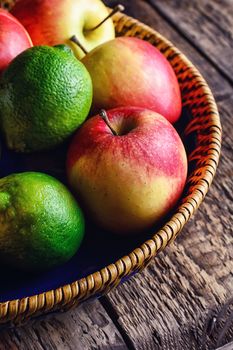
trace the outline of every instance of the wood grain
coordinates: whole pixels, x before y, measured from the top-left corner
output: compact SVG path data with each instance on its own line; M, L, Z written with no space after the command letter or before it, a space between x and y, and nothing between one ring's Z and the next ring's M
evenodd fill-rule
M217 339L223 327L221 319L216 325L215 336L209 339L205 337L207 325L213 315L220 310L233 294L233 235L231 218L232 214L233 162L232 144L233 140L233 122L232 118L233 90L231 86L207 60L194 49L147 4L137 0L137 4L126 1L128 14L135 15L144 22L154 27L171 40L192 60L207 79L217 99L223 126L223 146L220 164L214 183L207 197L197 213L182 233L178 240L156 259L142 274L138 275L109 295L109 302L117 311L120 323L132 341L135 349L198 349L207 339L206 348L217 345ZM231 328L222 341L223 343L233 338Z
M220 72L232 82L233 82L233 69L232 62L233 48L232 44L233 34L233 4L231 0L214 1L210 0L166 0L162 1L158 0L148 0L173 26L177 28L182 35L186 38L215 65Z
M127 348L120 334L98 300L94 300L80 306L80 307L63 314L48 316L44 319L33 321L26 325L18 328L4 331L0 333L0 350L56 350L54 349L65 350L69 349L78 350L106 349L113 350L125 350Z
M216 349L217 350L232 350L233 348L233 342L232 342L228 344L227 344L224 346L220 348Z

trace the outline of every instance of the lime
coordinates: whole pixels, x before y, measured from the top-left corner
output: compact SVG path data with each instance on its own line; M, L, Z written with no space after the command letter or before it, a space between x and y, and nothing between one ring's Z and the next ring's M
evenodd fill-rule
M76 59L71 50L65 44L53 47L45 46L35 46L25 51L14 59L4 73L0 85L0 107L1 127L5 135L7 144L9 148L20 152L28 152L53 148L64 141L85 119L89 112L92 100L92 84L90 76L84 65Z
M71 194L64 185L54 178L43 173L29 172L10 175L0 180L0 259L4 262L14 267L24 270L40 270L50 268L68 261L76 252L80 245L84 234L84 218L81 210Z

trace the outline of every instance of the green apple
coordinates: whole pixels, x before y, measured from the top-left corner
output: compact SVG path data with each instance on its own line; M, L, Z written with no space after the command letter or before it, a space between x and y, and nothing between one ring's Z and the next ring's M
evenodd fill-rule
M109 14L108 10L101 0L66 0L62 1L58 0L21 0L12 8L12 13L26 28L32 40L34 45L55 45L63 43L69 45L73 50L77 58L81 59L84 55L84 51L69 39L75 36L81 44L88 52L101 44L114 38L115 32L112 19L108 18L102 25L98 26Z

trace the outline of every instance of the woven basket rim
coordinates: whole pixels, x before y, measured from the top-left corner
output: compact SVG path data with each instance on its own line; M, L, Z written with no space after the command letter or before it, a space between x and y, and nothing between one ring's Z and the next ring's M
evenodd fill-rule
M206 95L205 98L211 111L208 115L213 124L209 124L214 135L214 146L209 144L209 149L214 151L207 156L203 172L197 182L193 186L191 193L186 197L184 202L180 205L167 223L149 239L131 252L119 259L115 262L85 277L63 286L31 296L13 300L6 301L0 303L0 324L8 322L18 323L23 320L42 313L46 313L52 310L61 309L67 309L96 294L102 294L119 284L122 278L136 271L140 270L148 264L156 254L165 248L169 243L175 239L177 235L196 210L203 200L207 192L215 174L219 160L221 145L221 126L220 119L215 101L211 91L203 77L187 57L168 40L156 31L148 26L137 20L124 14L115 14L114 21L119 25L125 26L130 25L132 31L137 32L137 28L140 27L143 34L148 34L155 37L172 50L172 53L180 57L182 61L189 67L189 72L194 76L198 78Z

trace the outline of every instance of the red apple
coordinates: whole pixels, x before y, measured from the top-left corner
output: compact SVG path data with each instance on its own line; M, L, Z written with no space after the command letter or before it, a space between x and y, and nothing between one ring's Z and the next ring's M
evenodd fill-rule
M101 108L109 109L121 106L135 106L150 109L161 114L172 123L176 122L180 116L181 112L181 95L178 82L175 74L171 66L165 57L161 54L159 50L147 42L137 38L127 37L119 37L104 44L96 48L86 55L82 60L89 72L92 78L94 90L93 111L96 112Z
M115 31L111 17L95 30L89 30L94 28L108 16L108 10L101 0L21 0L16 3L12 10L13 15L18 18L28 31L33 41L34 45L55 45L63 43L70 46L73 50L76 56L80 58L84 56L84 52L75 44L69 39L75 35L79 41L88 52L95 47L115 37Z
M172 125L163 117L153 111L135 107L121 107L106 112L109 120L108 124L99 116L92 117L82 125L75 135L68 152L67 167L68 180L90 217L104 229L117 233L134 233L141 232L157 222L174 207L181 195L185 184L187 173L187 161L185 149L178 134ZM116 130L117 136L111 131Z
M1 8L0 11L0 75L2 72L15 57L23 51L32 46L32 42L27 32L20 22L9 13Z

